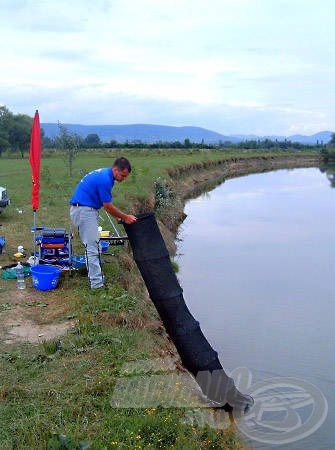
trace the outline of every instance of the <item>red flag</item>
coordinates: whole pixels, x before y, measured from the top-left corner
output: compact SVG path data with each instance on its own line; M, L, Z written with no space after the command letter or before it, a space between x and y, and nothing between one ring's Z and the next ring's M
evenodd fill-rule
M40 169L41 153L42 149L41 144L41 136L40 127L39 114L37 110L36 110L33 122L31 135L30 150L30 154L29 159L32 170L32 207L35 212L39 207L39 199L40 177Z

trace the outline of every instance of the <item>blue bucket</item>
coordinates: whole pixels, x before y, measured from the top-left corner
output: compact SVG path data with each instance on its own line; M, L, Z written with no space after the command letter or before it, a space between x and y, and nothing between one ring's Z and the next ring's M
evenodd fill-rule
M30 268L32 278L33 286L34 287L39 290L44 291L55 289L57 286L61 270L59 267L50 265L37 265Z
M0 254L1 254L3 249L5 246L5 236L0 236Z
M71 259L71 263L74 268L79 268L86 267L86 259L85 255L72 255Z
M106 252L108 250L109 246L109 241L100 240L100 246L101 252Z

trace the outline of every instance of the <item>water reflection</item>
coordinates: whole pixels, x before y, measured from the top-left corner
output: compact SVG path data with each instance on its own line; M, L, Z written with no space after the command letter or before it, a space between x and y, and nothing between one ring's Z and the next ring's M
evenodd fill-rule
M321 174L322 173L326 173L326 175L329 181L330 181L331 187L335 187L335 164L327 164L327 165L320 167Z
M206 336L219 353L223 364L229 371L244 366L248 367L256 383L271 376L282 377L297 377L312 383L322 391L331 406L335 401L335 366L333 360L333 334L335 286L334 281L334 255L332 244L334 240L335 200L334 179L334 168L328 167L321 170L316 168L287 170L251 175L229 180L211 192L187 203L185 210L187 217L182 227L180 236L183 240L177 245L181 254L179 260L180 270L179 277L186 301L193 314L199 321ZM331 410L321 428L304 440L295 444L287 444L284 448L332 448L334 433L332 428L335 418L335 412Z

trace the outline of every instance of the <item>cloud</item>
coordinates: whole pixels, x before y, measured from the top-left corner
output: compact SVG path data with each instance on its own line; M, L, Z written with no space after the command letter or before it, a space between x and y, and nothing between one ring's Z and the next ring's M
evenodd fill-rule
M270 129L272 134L281 134L283 129L289 130L289 135L304 131L307 134L313 134L314 129L308 127L308 123L319 124L318 130L328 129L330 124L324 121L324 117L313 111L298 110L266 106L259 107L242 104L238 105L226 104L212 104L205 105L187 100L177 100L123 92L115 92L103 83L80 85L74 83L63 86L53 86L47 83L43 86L32 84L21 85L17 88L6 86L0 88L0 97L5 105L11 104L11 110L17 113L21 112L29 114L36 109L40 110L41 122L54 122L92 124L115 124L138 123L165 124L179 126L188 125L199 126L226 134L251 134L268 135Z
M277 2L252 2L244 0L215 0L208 2L201 0L168 0L161 2L154 0L98 0L92 3L75 0L22 1L14 0L2 5L2 31L6 38L0 41L0 50L3 62L0 73L0 102L15 112L32 113L39 103L41 115L51 122L58 120L76 123L88 123L95 118L94 123L132 123L138 120L149 123L202 126L223 133L286 134L292 131L312 133L333 127L333 108L335 94L332 88L335 69L332 42L334 35L330 11L334 10L333 2L327 1L307 7L301 0L281 0Z

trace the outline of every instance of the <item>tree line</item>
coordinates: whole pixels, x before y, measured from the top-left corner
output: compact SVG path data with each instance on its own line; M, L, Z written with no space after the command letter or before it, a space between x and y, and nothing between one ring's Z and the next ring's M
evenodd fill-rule
M91 133L84 138L72 133L72 137L76 142L78 149L92 149L117 148L140 149L210 149L208 150L222 149L259 150L303 150L320 149L327 146L321 142L314 144L305 144L298 142L293 142L286 139L282 141L267 139L249 140L245 140L238 143L234 143L230 141L219 141L216 143L206 143L202 140L201 142L192 142L188 137L182 141L158 141L150 143L139 140L120 142L113 140L106 142L102 142L97 134ZM61 140L61 135L54 138L43 138L43 147L52 149L59 148L59 140Z
M159 141L152 143L143 142L140 140L121 142L114 140L107 142L102 142L99 136L93 133L89 134L84 138L75 133L71 133L64 125L58 123L59 131L59 135L53 138L46 137L43 129L41 129L42 147L45 149L56 149L64 151L66 153L71 164L76 152L81 149L127 148L132 149L222 149L227 148L241 150L296 150L301 151L315 149L323 155L324 159L335 160L335 133L333 133L330 141L327 145L320 141L316 145L305 144L298 142L293 142L286 139L282 141L267 139L247 140L237 143L233 143L229 141L220 141L216 143L194 142L187 138L182 142L178 141L168 142ZM0 106L0 157L3 152L19 153L23 159L25 153L29 153L30 138L33 118L27 115L21 114L14 114L5 106Z

